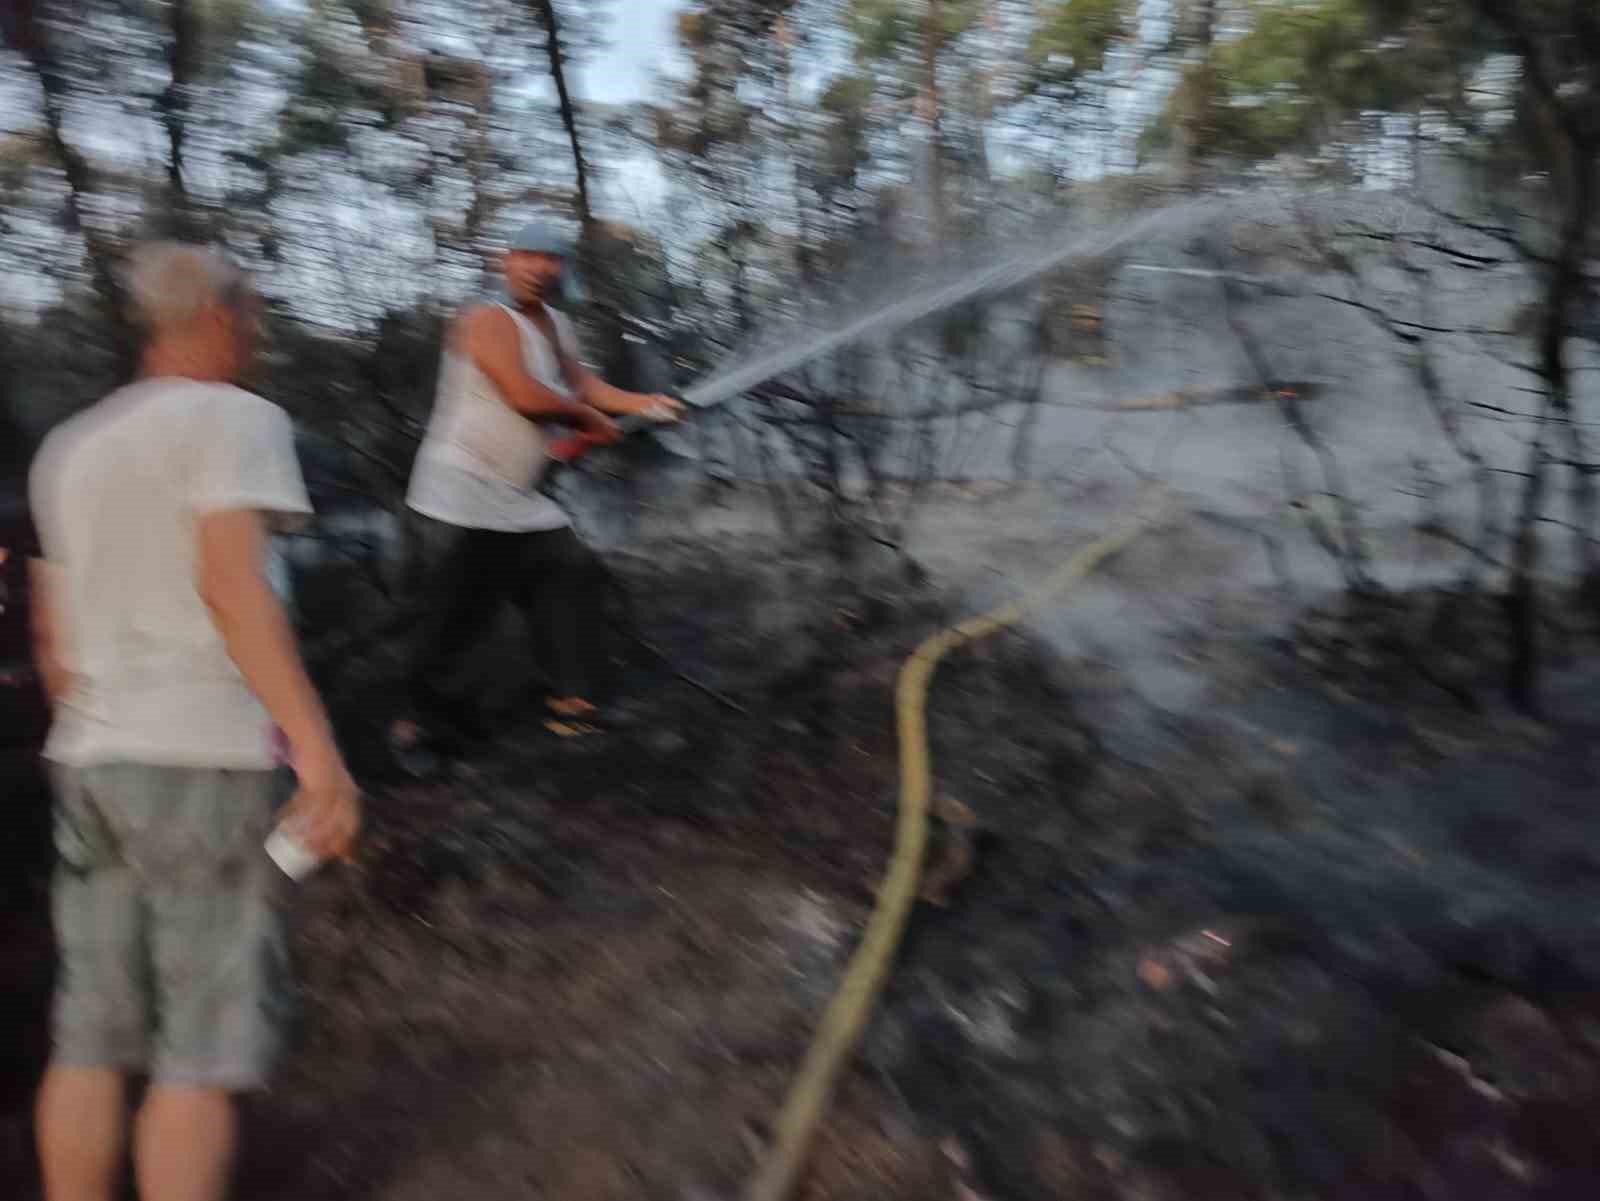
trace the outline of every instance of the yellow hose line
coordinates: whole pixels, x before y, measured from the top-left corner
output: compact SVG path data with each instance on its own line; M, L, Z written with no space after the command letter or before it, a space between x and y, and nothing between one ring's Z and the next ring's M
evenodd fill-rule
M797 1183L838 1077L858 1042L887 976L917 891L926 846L931 770L925 723L926 698L930 682L941 659L955 648L1016 624L1036 608L1084 579L1107 559L1123 549L1156 520L1155 513L1143 513L1073 554L1063 565L1017 600L928 637L905 661L898 676L896 700L901 772L900 802L896 846L868 927L790 1090L778 1122L776 1142L745 1190L746 1201L786 1201Z

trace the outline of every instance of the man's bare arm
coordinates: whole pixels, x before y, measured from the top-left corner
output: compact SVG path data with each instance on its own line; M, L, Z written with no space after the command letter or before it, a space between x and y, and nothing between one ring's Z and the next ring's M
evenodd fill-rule
M465 314L457 334L457 345L491 381L507 405L530 420L570 425L588 431L596 429L604 418L588 405L568 399L529 376L523 362L521 339L513 318L499 307L484 305Z
M610 384L579 362L564 347L557 350L564 376L572 382L574 391L584 403L612 416L647 416L673 422L682 416L684 406L678 399L667 395L630 392Z
M618 388L604 381L593 372L563 354L563 366L569 378L577 381L576 392L585 403L605 413L616 416L658 415L664 420L672 420L681 415L683 405L674 398L661 394L635 393Z
M267 536L260 514L252 510L232 510L206 514L199 520L197 587L229 654L242 676L288 739L302 789L290 806L306 821L302 836L319 855L346 854L359 820L355 788L338 751L327 714L303 666L287 614L263 572Z
M266 535L260 515L248 509L206 514L199 522L198 590L228 651L245 680L297 750L315 751L332 744L331 730L323 706L303 668L288 617L261 568L266 550Z
M30 625L36 666L47 697L53 706L72 689L73 677L63 643L65 624L60 610L61 594L58 579L59 569L43 559L34 558L29 560Z

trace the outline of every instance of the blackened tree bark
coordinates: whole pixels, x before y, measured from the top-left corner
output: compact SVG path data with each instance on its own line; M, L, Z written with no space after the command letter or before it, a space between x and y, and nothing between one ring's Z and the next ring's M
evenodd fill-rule
M928 0L921 47L923 76L919 101L927 128L927 150L929 157L929 173L930 209L935 237L940 243L949 233L943 138L943 102L940 89L938 71L942 37L940 0Z
M1184 44L1183 59L1197 86L1199 73L1208 70L1215 39L1218 10L1217 0L1187 0L1181 10L1180 37ZM1191 104L1182 108L1174 122L1171 161L1172 176L1182 187L1191 188L1197 185L1202 164L1203 124L1207 116L1203 105Z
M168 222L179 236L192 237L199 235L184 178L184 154L193 72L197 57L199 34L199 20L191 0L170 0L171 10L170 34L167 45L169 81L158 97L156 103L168 140L167 185Z
M1303 409L1298 392L1280 387L1264 347L1239 312L1243 299L1241 287L1219 254L1213 254L1222 302L1222 314L1262 388L1274 391L1284 421L1318 461L1325 493L1338 509L1340 530L1337 534L1313 511L1306 512L1312 534L1335 561L1344 576L1349 593L1359 595L1374 593L1377 585L1369 569L1357 506L1352 498L1337 456Z
M566 74L566 55L562 39L560 19L553 0L532 0L534 9L546 34L546 49L552 78L556 88L561 117L568 139L575 168L577 205L586 243L592 237L594 220L589 189L589 170L579 131L576 112Z
M1572 4L1570 32L1587 51L1588 62L1581 88L1564 87L1548 39L1537 32L1525 5L1509 0L1478 0L1479 11L1502 32L1521 62L1525 83L1547 131L1548 145L1544 148L1559 212L1559 226L1553 252L1539 264L1545 278L1536 363L1546 390L1545 413L1563 432L1572 480L1577 560L1586 581L1595 578L1594 524L1597 512L1594 472L1572 405L1572 383L1567 347L1586 286L1586 259L1596 222L1597 160L1600 156L1600 20L1586 4ZM1537 525L1541 517L1550 457L1542 421L1532 442L1507 599L1513 649L1507 689L1513 702L1526 711L1536 712L1540 665L1537 575L1540 555Z
M111 246L83 219L93 187L92 173L86 160L64 135L64 114L68 86L65 71L52 39L51 19L53 15L48 0L15 0L7 32L15 31L16 45L39 79L47 141L68 183L63 222L68 232L83 236L96 294L111 341L118 383L133 377L138 347Z

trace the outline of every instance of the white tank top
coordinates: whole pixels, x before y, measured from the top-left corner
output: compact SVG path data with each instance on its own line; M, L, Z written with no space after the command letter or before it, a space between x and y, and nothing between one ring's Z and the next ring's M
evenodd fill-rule
M556 503L537 491L548 462L548 441L543 427L511 409L496 387L471 359L447 348L442 359L434 409L413 469L407 501L410 508L430 517L463 527L515 531L561 528L570 522ZM531 378L565 398L573 396L554 349L535 324L508 306L500 306L511 316L519 331L524 369ZM548 308L560 344L570 357L577 358L576 336L568 317Z

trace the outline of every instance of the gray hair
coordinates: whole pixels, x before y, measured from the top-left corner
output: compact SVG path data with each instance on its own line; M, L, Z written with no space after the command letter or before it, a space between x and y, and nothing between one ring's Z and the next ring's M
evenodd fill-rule
M212 305L235 306L252 290L248 275L216 250L207 247L172 241L146 243L136 246L130 254L125 277L132 319L149 336L185 327Z

